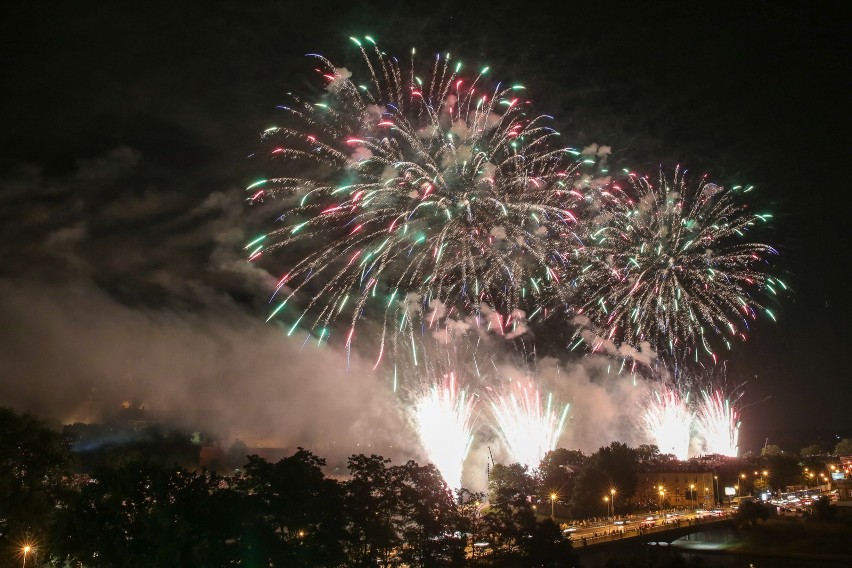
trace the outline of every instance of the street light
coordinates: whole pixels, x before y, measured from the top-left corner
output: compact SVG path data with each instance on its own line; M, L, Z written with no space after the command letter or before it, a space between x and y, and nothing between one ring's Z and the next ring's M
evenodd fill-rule
M609 514L610 500L609 496L604 496L603 499L607 506L607 515L609 518Z
M690 484L690 501L692 501L694 507L695 497L695 486L694 484Z
M554 519L554 510L555 500L557 496L555 492L550 494L551 506L551 519Z
M720 501L719 499L720 495L718 480L718 476L714 474L714 505Z
M25 544L25 545L21 547L21 551L23 558L23 565L22 563L23 568L27 567L26 566L27 558L30 553L33 552L33 547L29 544Z
M614 497L616 493L616 489L612 488L610 490L610 497L612 510L612 514L614 517Z

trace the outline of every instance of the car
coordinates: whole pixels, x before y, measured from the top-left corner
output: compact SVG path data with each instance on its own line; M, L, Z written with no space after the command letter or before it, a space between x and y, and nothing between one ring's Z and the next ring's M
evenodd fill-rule
M572 526L567 528L562 531L563 535L567 535L577 531L579 529L576 527Z
M652 516L646 518L640 522L640 527L645 528L654 527L656 524L656 519Z
M633 521L629 520L618 520L614 522L614 525L618 526L622 526L630 524Z

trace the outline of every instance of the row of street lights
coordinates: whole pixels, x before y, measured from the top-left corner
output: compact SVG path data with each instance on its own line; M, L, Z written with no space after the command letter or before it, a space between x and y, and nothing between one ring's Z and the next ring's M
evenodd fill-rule
M616 493L616 489L611 488L608 495L603 496L603 500L607 505L607 516L610 517L614 514L614 498ZM554 492L550 494L551 508L551 519L555 518L554 517L555 509L554 509L557 496L559 496Z

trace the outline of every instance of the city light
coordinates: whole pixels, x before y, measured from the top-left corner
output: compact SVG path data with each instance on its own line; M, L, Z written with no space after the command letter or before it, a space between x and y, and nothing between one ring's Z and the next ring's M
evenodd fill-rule
M30 542L25 542L20 546L19 550L19 554L22 558L22 566L25 568L27 564L27 560L30 555L35 555L36 549L34 545Z

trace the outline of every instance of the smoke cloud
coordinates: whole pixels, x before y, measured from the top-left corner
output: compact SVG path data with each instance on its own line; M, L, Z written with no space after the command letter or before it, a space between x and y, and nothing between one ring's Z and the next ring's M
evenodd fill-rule
M423 365L409 370L395 393L393 365L383 364L375 371L370 322L360 323L354 350L347 354L340 336L318 347L316 339L263 321L270 308L263 304L279 280L264 266L246 262L243 247L255 234L250 228L268 226L269 220L242 202L240 189L178 191L183 178L164 188L152 185L143 174L149 167L144 157L130 148L119 148L80 163L68 174L47 176L36 167L22 168L0 186L0 249L5 261L0 272L0 320L5 323L0 349L0 403L68 423L79 419L88 399L100 400L108 414L126 399L142 404L181 427L210 432L226 442L239 437L250 446L293 448L304 445L339 467L352 452L376 452L397 460L426 460L407 411L412 392L440 376L438 366ZM479 399L476 443L466 464L465 485L482 490L489 447L498 461L511 461L494 431L486 394L510 387L512 380L531 381L572 407L559 445L591 452L615 439L636 444L645 441L636 416L648 388L603 355L568 362L548 357L533 362L518 345L530 345L531 331L519 310L507 321L483 304L480 319L459 316L437 301L425 305L413 294L402 301L412 313L437 322L420 337L448 364L461 364L460 374ZM651 355L607 346L606 352L648 363Z

